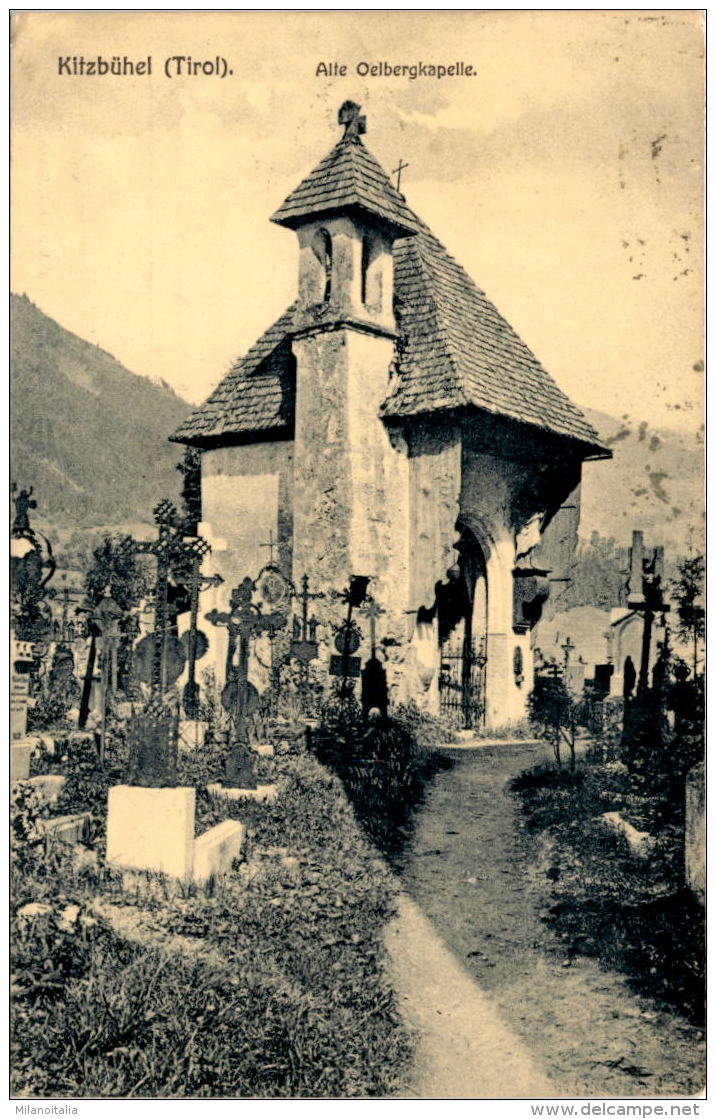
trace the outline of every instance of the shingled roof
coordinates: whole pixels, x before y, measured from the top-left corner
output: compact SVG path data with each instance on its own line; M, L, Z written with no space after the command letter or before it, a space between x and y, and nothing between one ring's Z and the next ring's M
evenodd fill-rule
M357 209L378 217L399 232L405 234L416 230L415 217L378 162L356 136L345 135L339 142L307 177L291 193L270 219L275 222L292 228L302 220L338 210Z
M394 308L401 342L392 387L381 411L384 416L400 417L466 405L524 422L588 444L599 445L599 437L578 408L566 396L501 314L419 218L420 235L396 243L394 251L395 273Z
M220 442L222 437L288 429L293 426L295 399L294 365L290 344L290 333L296 307L294 303L258 340L243 357L236 361L229 372L200 407L188 417L170 439L175 442L190 443Z
M356 136L346 136L286 200L272 219L290 226L310 215L347 206L363 208L410 233L394 240L394 308L398 338L389 389L380 414L396 419L460 409L476 409L533 426L584 445L585 454L608 455L597 434L489 300L421 220L407 206L381 168ZM207 445L231 437L255 437L267 432L290 434L294 423L295 371L290 339L298 324L298 304L294 302L234 366L204 404L171 436L174 441Z

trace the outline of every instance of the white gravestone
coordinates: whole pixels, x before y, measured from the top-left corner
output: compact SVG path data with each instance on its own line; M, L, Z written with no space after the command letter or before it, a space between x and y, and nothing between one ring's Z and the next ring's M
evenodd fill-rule
M107 864L123 869L160 872L185 881L191 880L193 865L195 816L195 789L186 787L157 788L134 786L116 786L109 789L107 827Z

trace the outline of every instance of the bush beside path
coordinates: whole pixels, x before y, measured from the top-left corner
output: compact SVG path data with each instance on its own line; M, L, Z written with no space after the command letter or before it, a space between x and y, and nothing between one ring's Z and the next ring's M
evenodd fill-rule
M464 970L489 1000L490 1012L516 1036L556 1096L608 1096L695 1095L702 1091L704 1059L702 1030L667 1003L633 992L625 974L604 966L555 936L542 918L549 900L549 871L507 785L517 774L547 760L545 747L529 743L508 743L453 753L454 767L439 774L428 792L400 871L400 881L434 936L445 943L457 967ZM463 1029L460 1005L440 1020L445 1040L443 1061L447 1068L454 1059L453 1031ZM506 1077L500 1096L520 1095ZM470 1026L477 1038L485 1027L477 1016ZM414 1070L413 1083L426 1087L419 1067ZM500 1045L493 1048L494 1067L500 1068Z

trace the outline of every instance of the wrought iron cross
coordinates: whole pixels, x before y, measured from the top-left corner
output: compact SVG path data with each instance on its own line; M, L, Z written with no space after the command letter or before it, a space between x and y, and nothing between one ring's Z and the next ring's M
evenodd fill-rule
M313 600L325 598L324 592L319 592L313 593L309 592L309 581L306 573L302 578L302 589L300 594L295 594L295 598L301 605L301 618L299 632L294 634L294 640L304 642L315 642L315 634L317 623L314 617L309 623L308 616L309 602Z
M226 666L226 685L235 684L236 692L232 713L233 734L226 769L227 781L231 784L237 782L237 775L245 772L245 749L248 742L248 664L251 638L265 632L275 631L286 623L285 615L276 612L263 614L252 601L254 582L247 576L231 593L229 612L212 611L205 615L207 621L214 625L227 627L229 637ZM234 666L233 661L238 641L239 653L238 665Z
M278 542L273 540L273 534L272 530L269 530L269 538L268 542L260 543L258 547L269 549L269 564L274 565L274 549L278 546Z
M154 517L158 530L158 538L154 541L126 541L125 548L130 552L155 555L157 562L155 585L155 622L151 680L151 694L153 699L161 698L166 690L166 654L168 623L168 581L172 561L179 559L200 561L212 548L201 536L185 537L176 508L171 502L163 500L154 508Z

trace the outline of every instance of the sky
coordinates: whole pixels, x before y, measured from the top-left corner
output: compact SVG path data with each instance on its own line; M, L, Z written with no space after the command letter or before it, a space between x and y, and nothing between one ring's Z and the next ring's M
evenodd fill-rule
M203 401L229 367L296 296L296 235L268 221L272 212L337 141L337 108L347 97L360 103L367 118L366 144L387 171L407 162L401 185L407 199L515 328L566 392L583 407L689 431L702 422L703 338L703 25L698 11L580 11L565 12L30 12L14 16L12 58L12 290L23 293L62 325L109 351L134 372L163 379L190 401ZM152 76L60 75L58 58L152 58ZM357 63L415 64L471 64L475 77L357 76ZM226 59L231 76L164 76L164 60L174 55ZM346 77L317 76L320 62L347 65Z

